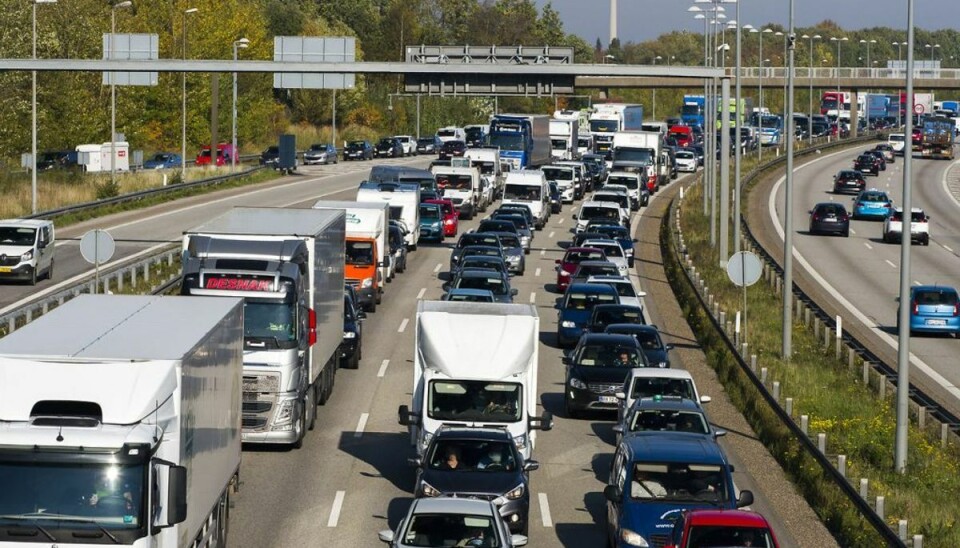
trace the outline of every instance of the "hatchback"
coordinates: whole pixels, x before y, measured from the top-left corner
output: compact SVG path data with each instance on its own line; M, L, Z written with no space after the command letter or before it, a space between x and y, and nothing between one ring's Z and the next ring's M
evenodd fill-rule
M929 245L929 218L921 208L912 208L911 212L910 231L911 240L915 241L924 246ZM904 218L903 209L898 207L893 209L889 215L884 219L882 238L885 243L890 243L898 241L902 238Z
M571 284L564 296L558 299L555 307L558 311L557 329L558 346L565 347L574 346L580 338L595 306L602 304L619 304L619 297L613 288L605 284Z
M834 202L823 202L815 205L813 209L809 211L810 215L809 233L812 235L819 234L839 234L845 237L849 237L849 216L844 206Z
M883 191L875 189L871 189L860 192L854 200L854 205L852 215L854 219L871 218L886 218L892 210L892 201L887 193Z
M854 162L854 169L863 173L870 173L875 176L879 176L880 167L876 157L869 154L862 154L856 158Z
M309 149L304 152L304 165L337 163L337 151L333 144L312 144Z
M911 288L910 303L910 333L918 332L933 333L952 333L956 337L960 331L960 300L957 289L951 287L935 285L931 286L916 286Z
M855 193L864 190L866 183L864 176L861 172L852 170L842 170L834 176L833 191L835 194L851 192Z
M513 303L513 297L517 294L517 290L510 287L509 281L507 276L496 272L484 269L485 270L460 270L454 280L449 285L445 284L444 289L447 290L455 288L466 289L481 289L490 290L493 294L496 302L505 303Z
M560 291L565 291L570 283L571 276L572 276L581 262L589 260L605 260L605 256L601 250L595 248L579 247L572 247L567 249L563 258L555 261L557 265L557 289Z
M439 160L448 159L452 157L462 157L467 149L465 142L461 141L445 141L439 151Z
M520 535L511 535L496 505L499 499L494 501L470 498L445 497L415 499L408 512L400 522L396 530L383 530L378 533L378 539L393 548L441 546L493 546L507 548L527 545L527 537Z

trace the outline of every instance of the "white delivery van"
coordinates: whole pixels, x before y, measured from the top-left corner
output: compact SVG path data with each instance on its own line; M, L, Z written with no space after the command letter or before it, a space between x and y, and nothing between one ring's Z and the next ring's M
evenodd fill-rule
M431 171L436 178L437 186L443 198L451 200L459 213L460 218L471 220L480 211L486 208L481 191L481 181L479 169L472 167L454 167L438 165L432 167Z
M402 223L406 228L405 239L406 246L411 250L416 250L420 235L419 211L420 197L420 187L418 183L376 182L363 182L359 187L356 199L357 202L387 203L390 207L389 212L389 220L396 220Z
M464 128L451 126L438 129L436 135L436 136L441 142L454 141L466 141L466 134Z
M52 280L54 269L55 240L54 223L49 220L38 220L9 219L0 221L0 279L26 279L34 286L41 276Z
M549 187L543 171L535 170L521 170L508 173L505 180L502 204L510 204L514 203L526 205L530 208L535 220L535 226L538 230L543 228L549 213Z

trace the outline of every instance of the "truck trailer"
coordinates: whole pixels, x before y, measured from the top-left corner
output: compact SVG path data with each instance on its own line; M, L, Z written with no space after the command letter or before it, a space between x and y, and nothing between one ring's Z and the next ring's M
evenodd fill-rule
M500 147L501 158L510 161L512 170L533 169L548 163L551 157L551 150L549 120L549 116L534 114L501 114L492 116L490 126L490 135L489 139L491 146Z
M230 496L238 487L241 452L241 399L243 336L243 306L240 299L96 295L81 295L0 340L0 524L0 546L74 546L113 545L152 548L225 546Z
M579 157L578 148L579 123L577 119L551 119L549 123L550 130L551 150L551 157L555 159L566 160L573 160Z
M317 405L326 403L332 392L343 333L343 314L345 213L337 210L237 207L183 234L182 295L239 297L244 299L243 429L242 438L244 443L301 445L306 432L314 427Z
M944 116L936 116L924 119L921 131L921 143L920 148L921 156L925 158L935 158L952 160L954 156L954 142L955 124L953 120Z
M389 220L396 220L403 224L406 229L404 238L407 248L412 251L416 249L420 234L419 210L421 183L415 182L363 182L359 187L356 198L356 202L385 203L389 205ZM426 172L430 177L422 180L436 182L431 172Z
M613 142L613 135L618 132L642 130L643 118L643 106L638 104L605 103L596 105L594 110L589 119L590 131L594 138L594 145L597 153L603 154L607 157L609 168L611 160L611 150Z
M386 241L388 230L389 205L385 203L320 200L313 205L313 209L341 210L345 211L345 264L344 275L346 280L360 280L357 284L357 296L360 305L368 312L375 312L377 305L381 303L385 283L394 275L390 257L386 250Z

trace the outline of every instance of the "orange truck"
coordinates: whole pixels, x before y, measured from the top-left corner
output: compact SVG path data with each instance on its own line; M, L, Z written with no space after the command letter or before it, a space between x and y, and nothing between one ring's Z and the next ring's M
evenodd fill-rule
M375 312L377 306L381 303L385 284L394 274L390 257L385 250L388 227L389 204L343 201L320 200L313 205L313 209L336 209L345 211L345 268L344 273L345 283L354 287L357 293L359 303L367 312Z

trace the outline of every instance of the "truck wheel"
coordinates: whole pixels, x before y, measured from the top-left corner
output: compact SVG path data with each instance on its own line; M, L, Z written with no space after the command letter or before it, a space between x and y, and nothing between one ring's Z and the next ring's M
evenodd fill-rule
M219 502L217 508L217 518L216 528L217 532L214 541L214 545L218 548L223 548L227 547L229 526L229 487L224 493Z
M301 410L300 417L295 426L296 432L296 440L293 444L293 449L298 449L302 448L303 442L307 428L307 418L306 420L307 410L305 406ZM305 405L307 400L303 400Z
M316 423L317 413L316 409L317 407L315 399L316 389L312 386L307 391L307 395L305 396L304 407L305 413L309 413L310 418L307 424L307 430L313 431Z
M372 300L369 305L366 306L366 311L369 313L375 313L377 308L377 304L376 300Z
M382 291L380 290L378 290L376 297L376 303L377 305L381 304L382 300Z

